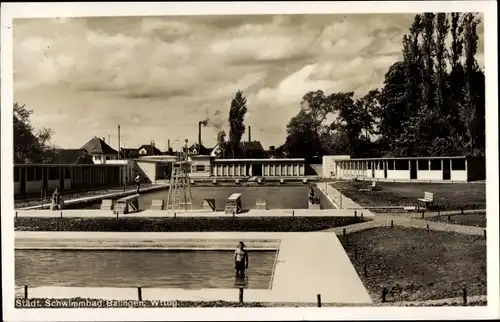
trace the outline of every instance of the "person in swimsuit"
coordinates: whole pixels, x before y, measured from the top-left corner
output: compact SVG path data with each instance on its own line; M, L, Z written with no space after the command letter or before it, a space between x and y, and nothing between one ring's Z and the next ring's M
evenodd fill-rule
M245 247L244 243L240 240L234 254L234 260L236 275L237 278L244 278L245 276L245 270L248 269L248 254L246 250L244 249Z
M61 197L58 188L56 188L52 196L52 209L55 210L60 210L61 206Z
M140 188L141 178L139 174L138 173L135 179L136 189L136 193L139 194L140 190Z

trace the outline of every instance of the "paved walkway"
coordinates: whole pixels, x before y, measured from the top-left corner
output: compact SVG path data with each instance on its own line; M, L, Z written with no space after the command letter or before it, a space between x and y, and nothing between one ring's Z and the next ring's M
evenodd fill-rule
M258 302L282 302L313 303L317 302L317 294L321 294L322 302L327 303L372 303L371 299L335 234L324 232L300 233L246 233L240 232L222 233L89 233L76 234L72 232L64 232L60 233L16 232L16 245L30 239L48 243L52 240L77 240L85 234L88 240L97 239L97 234L101 235L100 239L116 239L141 241L145 239L153 239L162 235L165 240L198 240L203 239L233 242L238 239L259 241L280 239L279 251L275 267L272 286L270 290L246 289L244 296L245 301ZM90 288L41 287L29 289L29 297L67 298L72 297L114 299L120 300L137 299L137 289L131 288ZM214 301L218 300L233 301L238 301L238 289L212 289L190 290L166 289L143 289L142 294L144 299L181 300L199 300ZM18 293L21 287L16 287Z
M135 187L134 189L130 189L126 191L116 191L109 193L103 194L99 194L77 198L69 200L64 200L64 205L71 205L99 200L116 198L129 196L137 193ZM50 202L46 201L42 206L42 204L21 208L18 210L39 210L46 209L50 207ZM168 185L154 185L152 186L140 189L140 193L162 190Z

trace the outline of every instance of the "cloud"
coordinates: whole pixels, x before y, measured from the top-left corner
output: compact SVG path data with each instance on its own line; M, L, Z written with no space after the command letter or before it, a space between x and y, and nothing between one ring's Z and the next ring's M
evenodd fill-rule
M35 110L34 119L55 129L54 141L71 146L70 140L87 141L88 132L77 133L63 118L43 116L64 113L94 127L95 135L104 136L120 122L124 129L134 129L126 143L139 145L154 139L158 145L166 144L167 137L192 137L197 130L197 122L206 117L210 119L209 132L221 127L226 128L230 102L237 90L243 90L247 97L249 110L245 122L253 127L254 137L262 141L264 145L280 145L284 139L286 122L298 111L302 97L306 92L321 89L326 92L353 91L359 96L383 84L384 75L388 68L401 57L401 40L413 20L414 14L386 14L382 15L304 15L133 17L103 17L60 19L16 19L14 25L14 62L15 98L29 104ZM480 24L479 35L478 62L483 61L483 32ZM206 140L215 141L211 132Z

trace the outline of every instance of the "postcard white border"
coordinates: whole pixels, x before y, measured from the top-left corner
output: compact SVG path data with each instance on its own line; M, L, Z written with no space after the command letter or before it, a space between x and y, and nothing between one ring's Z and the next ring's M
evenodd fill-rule
M284 2L142 3L2 3L1 12L1 91L1 140L2 243L2 295L5 321L122 321L145 320L284 320L311 319L315 320L410 319L474 319L499 317L499 269L498 176L498 137L497 8L496 1L425 1L403 2L398 1L360 2ZM488 214L487 245L488 307L402 308L260 308L164 309L14 309L14 275L13 192L12 154L13 150L12 119L13 85L12 44L12 18L59 17L114 16L204 15L244 14L383 13L409 13L413 12L483 12L485 25L484 31L485 53L487 137L487 210Z

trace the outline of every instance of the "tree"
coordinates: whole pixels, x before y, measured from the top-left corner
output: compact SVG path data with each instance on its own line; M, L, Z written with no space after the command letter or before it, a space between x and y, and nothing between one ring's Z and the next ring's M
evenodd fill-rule
M321 145L314 130L314 120L311 114L304 109L301 109L297 115L291 118L286 128L287 134L285 143L282 149L285 155L292 157L297 157L309 159L313 157L321 154Z
M218 151L217 156L219 158L224 158L226 154L227 147L226 140L226 134L224 130L220 129L217 135L217 145L219 149L219 153Z
M466 147L469 154L475 154L476 144L476 140L484 135L481 125L485 121L478 118L485 114L478 109L484 109L484 107L478 107L476 87L474 85L474 81L477 77L478 67L475 57L477 50L477 45L478 37L476 28L480 21L478 17L472 13L466 13L464 16L462 21L464 29L464 46L465 56L464 77L465 81L464 104L461 112L463 123L465 124L466 132Z
M239 145L242 137L245 131L244 118L247 111L246 99L243 95L243 91L238 91L232 101L229 114L229 123L230 127L229 136L229 141L233 158L235 158L239 150Z
M406 96L407 92L405 76L407 67L405 62L400 61L393 64L385 75L384 86L381 91L379 99L380 105L379 109L374 111L374 117L378 119L378 130L380 137L379 144L392 151L395 156L404 155L406 152L400 141L406 131L405 126L408 122L407 100Z
M34 111L26 109L25 105L21 105L16 102L13 107L14 154L14 162L19 163L42 163L50 161L54 152L54 147L49 143L52 136L52 130L45 128L37 130L31 125L30 117Z

